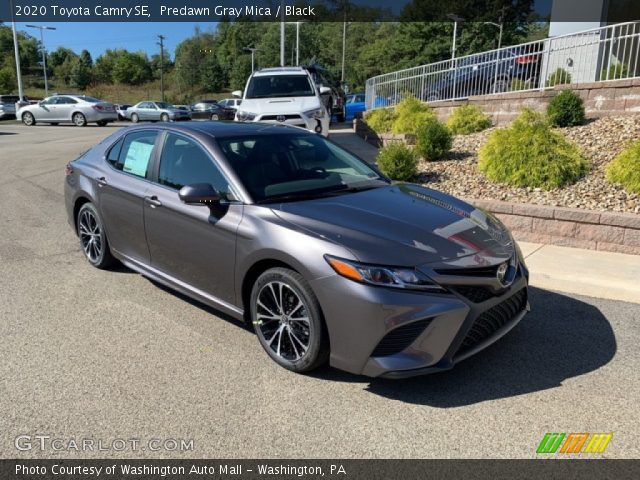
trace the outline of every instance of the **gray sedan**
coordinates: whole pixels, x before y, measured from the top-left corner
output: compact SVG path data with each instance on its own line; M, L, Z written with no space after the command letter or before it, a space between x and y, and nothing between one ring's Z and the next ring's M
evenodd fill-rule
M69 94L59 94L47 98L35 104L25 106L19 109L16 115L17 119L28 126L32 126L39 122L55 125L62 123L72 123L81 127L93 122L100 126L104 126L111 122L115 122L118 118L114 105L89 96Z
M126 109L126 118L135 123L139 121L161 121L166 122L170 121L191 120L191 114L187 109L179 108L165 102L148 101L144 101Z
M393 184L376 169L321 136L290 126L217 122L137 127L120 130L66 167L65 197L68 216L88 263L104 269L118 261L152 279L238 319L246 319L269 357L280 365L295 372L307 372L327 362L340 369L359 374L396 378L446 370L497 341L518 323L528 311L528 271L519 248L507 229L493 216L451 196L414 184Z

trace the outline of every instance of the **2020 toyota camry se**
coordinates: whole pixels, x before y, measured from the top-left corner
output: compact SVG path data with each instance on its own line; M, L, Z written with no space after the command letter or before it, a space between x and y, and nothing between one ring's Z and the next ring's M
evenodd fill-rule
M116 260L152 279L237 318L250 321L265 352L280 365L296 372L307 372L325 363L356 374L397 378L444 370L490 345L517 324L528 310L528 271L516 242L497 218L453 197L415 184L393 184L376 169L321 136L298 128L281 125L208 122L193 124L140 125L118 131L66 166L65 194L69 220L76 232L87 260L97 268L107 268Z

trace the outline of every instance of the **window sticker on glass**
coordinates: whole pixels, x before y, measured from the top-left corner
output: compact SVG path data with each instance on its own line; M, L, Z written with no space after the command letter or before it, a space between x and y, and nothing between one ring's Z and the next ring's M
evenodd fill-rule
M142 177L146 176L147 169L151 156L153 145L142 141L134 141L130 143L124 163L123 171L135 175Z

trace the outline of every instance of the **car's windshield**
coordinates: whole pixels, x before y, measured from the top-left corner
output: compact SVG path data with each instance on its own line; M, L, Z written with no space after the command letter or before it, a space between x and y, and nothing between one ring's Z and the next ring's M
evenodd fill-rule
M258 76L252 78L247 89L246 98L250 99L255 98L261 98L313 96L315 95L315 91L307 75L274 75L270 76Z
M218 144L226 156L230 165L234 170L256 203L267 203L281 201L292 201L346 193L385 185L389 182L361 160L333 144L320 135L280 134L230 137L217 139Z

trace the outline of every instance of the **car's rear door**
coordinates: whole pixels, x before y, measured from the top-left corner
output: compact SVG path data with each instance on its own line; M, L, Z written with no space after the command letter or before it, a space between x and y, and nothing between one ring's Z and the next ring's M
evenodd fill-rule
M96 179L97 185L98 204L106 226L107 234L112 249L132 260L147 264L149 263L149 253L145 237L144 222L144 199L151 184L148 179L151 173L159 131L155 129L145 129L132 132L123 137L108 150L104 160L111 166L104 169L102 174Z
M65 121L70 121L73 112L78 102L74 99L70 97L64 96L59 96L53 108L54 114L54 120L62 122Z
M182 186L195 183L208 183L224 194L230 191L229 184L208 152L193 138L178 133L168 132L164 140L154 184L147 190L144 211L146 235L153 267L223 302L233 304L235 299L234 280L236 232L242 216L243 205L238 202L229 202L222 211L213 211L207 206L186 205L179 199L178 192Z

